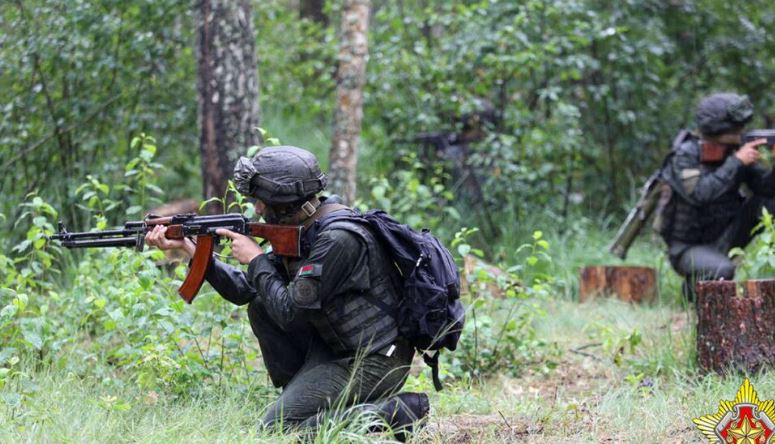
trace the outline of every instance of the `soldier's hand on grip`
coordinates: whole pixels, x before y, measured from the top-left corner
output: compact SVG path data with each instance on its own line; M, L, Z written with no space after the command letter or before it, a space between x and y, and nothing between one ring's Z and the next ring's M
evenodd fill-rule
M740 147L735 154L735 155L743 164L747 166L752 164L759 160L760 155L757 147L761 145L766 143L766 139L758 139L753 141L752 141L745 144Z

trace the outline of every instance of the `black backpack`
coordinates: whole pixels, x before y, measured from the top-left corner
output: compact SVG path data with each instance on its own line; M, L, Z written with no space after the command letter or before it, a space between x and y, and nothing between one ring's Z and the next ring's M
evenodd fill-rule
M443 389L438 374L438 359L441 348L455 350L461 334L465 318L465 310L460 300L460 280L457 267L449 251L426 228L419 232L399 222L382 210L373 210L363 213L353 210L343 211L334 211L321 218L313 229L309 230L313 235L331 223L341 221L349 221L367 226L394 261L403 279L403 285L397 309L387 314L396 317L399 333L423 354L424 361L431 367L434 386L437 391Z

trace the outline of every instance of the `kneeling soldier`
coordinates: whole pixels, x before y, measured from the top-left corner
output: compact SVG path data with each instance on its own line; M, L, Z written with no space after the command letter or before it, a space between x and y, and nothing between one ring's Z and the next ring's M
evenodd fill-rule
M714 279L734 279L735 265L727 255L733 247L744 247L752 238L752 231L759 221L763 206L771 212L775 212L775 173L758 164L759 154L756 147L765 143L765 138L742 144L742 131L753 115L753 108L747 97L726 93L707 96L698 105L695 118L701 136L689 135L677 148L665 167L663 175L672 190L672 197L664 213L668 214L664 236L668 244L668 255L671 263L677 272L686 278L684 291L692 300L695 280Z
M397 268L369 230L359 225L344 221L332 223L316 233L313 239L302 238L302 256L296 259L280 258L264 252L254 239L225 230L217 233L232 239L232 255L243 264L248 264L247 272L214 260L205 277L222 297L237 305L247 304L251 327L258 340L264 362L274 386L283 388L280 398L270 406L263 420L265 426L280 423L285 427L316 427L329 409L361 404L360 409L378 413L402 438L415 422L426 416L429 408L427 394L395 393L404 385L414 354L414 348L398 334L396 319L389 314L398 302L400 285ZM313 154L297 147L281 146L261 149L252 159L241 158L235 168L235 182L240 193L255 198L255 210L270 224L304 225L305 231L330 213L351 210L329 198L317 196L326 187L326 178ZM171 241L164 237L164 227L159 226L147 236L147 243L163 249L182 248L192 255L194 248L192 241Z

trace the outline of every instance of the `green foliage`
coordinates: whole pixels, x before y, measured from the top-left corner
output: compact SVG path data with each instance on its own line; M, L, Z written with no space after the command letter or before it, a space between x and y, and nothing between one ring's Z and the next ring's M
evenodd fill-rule
M730 257L734 258L740 262L738 280L757 279L770 279L775 277L775 222L772 214L768 212L766 208L762 208L762 213L760 221L753 231L757 234L752 241L745 249L739 248L733 248L729 253Z
M522 218L534 210L564 216L570 211L618 210L625 199L631 177L643 177L659 164L676 129L691 125L693 103L711 90L737 90L754 96L758 113L771 122L772 103L766 99L775 64L760 57L775 48L775 42L766 27L775 14L772 5L759 1L738 5L712 0L677 2L536 1L517 2L441 2L383 5L376 10L372 33L375 44L370 52L367 114L385 126L374 130L375 136L386 135L394 142L423 131L460 131L464 114L482 109L483 100L492 104L496 118L490 137L472 148L466 163L477 171L483 193L457 194L462 206L478 210L466 212L479 220L469 222L490 229L481 219ZM380 142L371 162L388 163L379 156L392 156L399 143ZM746 71L747 60L758 60L754 69Z
M122 189L124 201L132 201L136 204L126 209L125 214L130 215L142 215L143 211L154 205L158 205L161 201L164 191L156 185L157 180L157 171L162 169L163 165L154 161L157 152L156 139L141 132L139 136L133 138L130 144L131 151L139 154L126 164L124 176L126 182Z
M453 195L446 187L443 180L443 169L439 166L431 169L424 166L418 161L414 152L405 156L403 160L404 167L394 170L390 175L371 178L369 182L369 197L363 201L357 201L355 206L362 209L379 208L384 210L399 220L415 228L428 228L435 232L439 230L443 231L442 236L451 235L447 230L453 227L450 224L461 219L461 215L454 207L450 205Z
M604 252L609 217L624 207L632 184L659 164L676 129L691 125L692 104L702 95L719 89L749 93L757 109L756 125L771 126L775 41L768 27L775 21L773 2L702 0L664 2L561 0L436 2L373 2L359 178L360 207L381 207L414 227L428 227L449 243L459 262L468 253L502 263L511 279L495 278L482 269L471 275L468 320L459 351L442 355L452 376L462 381L489 380L499 373L519 374L530 364L552 368L556 349L541 325L564 326L543 313L561 291L571 301L577 265L610 260ZM177 401L159 409L215 397L220 386L235 387L231 407L252 422L271 395L252 335L242 315L205 288L192 306L185 306L174 292L185 271L156 252L96 251L72 254L46 241L59 218L74 226L107 227L141 213L160 201L200 194L192 4L170 0L24 0L1 7L0 64L0 185L4 193L0 216L0 318L0 413L17 432L33 434L59 414L45 403L58 392L54 383L40 389L41 368L58 372L65 384L93 387L80 403L63 407L92 416L92 435L69 434L65 440L101 437L99 425L144 412L147 393ZM334 99L339 2L328 2L328 24L301 19L285 0L254 2L263 119L290 143L311 147L324 163ZM642 398L644 381L667 370L692 369L692 353L674 354L671 339L654 350L646 326L585 319L573 325L603 350L604 360L624 373L627 392ZM469 144L459 159L407 143L417 132L463 132L464 115L485 109L489 102L496 118L481 141ZM742 276L771 277L775 270L771 259L775 232L772 217L765 214L760 234L744 253ZM316 440L360 441L368 420L347 425L332 419ZM650 244L633 256L669 273L664 257ZM229 211L253 211L231 185L221 200ZM109 434L121 438L144 428L127 419ZM152 442L176 440L168 430L157 430L137 439ZM478 284L494 284L506 299L485 299ZM250 430L245 440L256 441L252 423L237 423L230 430ZM671 274L665 294L678 298L677 281ZM202 424L222 412L208 409L196 419ZM425 372L412 383L427 389ZM614 391L609 403L622 410ZM537 423L556 414L556 404ZM207 434L212 442L232 439Z
M126 164L138 155L137 138L142 132L159 134L159 161L169 165L174 174L164 175L162 188L167 189L167 195L199 189L195 176L199 169L197 142L192 18L190 5L172 0L140 0L129 2L110 0L88 1L28 0L6 3L0 10L4 31L0 41L0 101L4 107L0 119L0 186L6 194L20 199L31 190L36 190L57 208L70 208L78 199L74 192L88 173L109 185L122 182ZM18 218L17 199L3 199L0 210L14 220ZM73 224L86 223L74 213L64 215ZM134 192L145 193L146 189L134 188Z
M634 355L637 347L642 341L642 334L636 329L629 331L623 331L614 325L603 323L590 323L585 329L589 338L595 341L601 341L596 345L600 345L605 355L610 357L611 362L618 367L622 366L624 362L625 356Z
M468 287L471 291L466 322L457 351L447 358L451 361L451 375L479 382L505 372L517 377L527 366L537 366L546 370L554 368L556 364L551 358L557 354L557 349L538 336L535 326L546 315L538 303L548 297L552 279L541 271L541 262L550 260L548 242L544 241L540 232L535 232L533 244L522 245L519 249L533 251L523 263L508 270L508 278L493 276L484 270L479 270L468 277ZM476 230L464 230L455 237L452 245L458 247L458 253L465 254L472 250L466 248L465 237ZM480 283L497 285L504 299L498 299L489 294L480 293L479 289L484 287Z
M35 388L22 368L40 365L64 369L85 378L113 380L118 384L134 384L142 390L165 393L169 396L187 396L213 390L224 380L246 388L257 378L263 379L263 367L253 367L258 355L257 344L240 314L204 288L194 305L187 306L175 292L186 272L185 265L171 263L170 274L158 265L168 262L160 250L141 252L117 249L89 250L78 256L46 240L54 231L52 223L59 215L52 205L33 192L20 206L17 226L27 227L26 237L10 250L9 255L0 255L0 340L4 345L0 353L0 384L8 412L19 417L33 413L26 401L34 396ZM126 165L126 182L109 186L91 175L77 190L83 209L93 212L97 228L105 228L108 219L121 212L121 199L126 199L129 205L144 207L156 189L153 139L141 135L133 144L140 153ZM122 411L131 407L128 403L114 397L104 397L98 402L105 410ZM121 190L121 195L113 198L115 190Z

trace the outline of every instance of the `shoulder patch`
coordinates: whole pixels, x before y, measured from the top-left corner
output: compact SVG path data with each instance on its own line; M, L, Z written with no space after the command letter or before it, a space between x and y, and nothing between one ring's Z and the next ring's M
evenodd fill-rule
M322 273L322 264L306 264L301 266L297 274L296 278L303 277L320 277Z
M291 284L291 293L294 304L299 307L310 309L319 308L320 304L318 292L319 281L307 279L300 279Z

